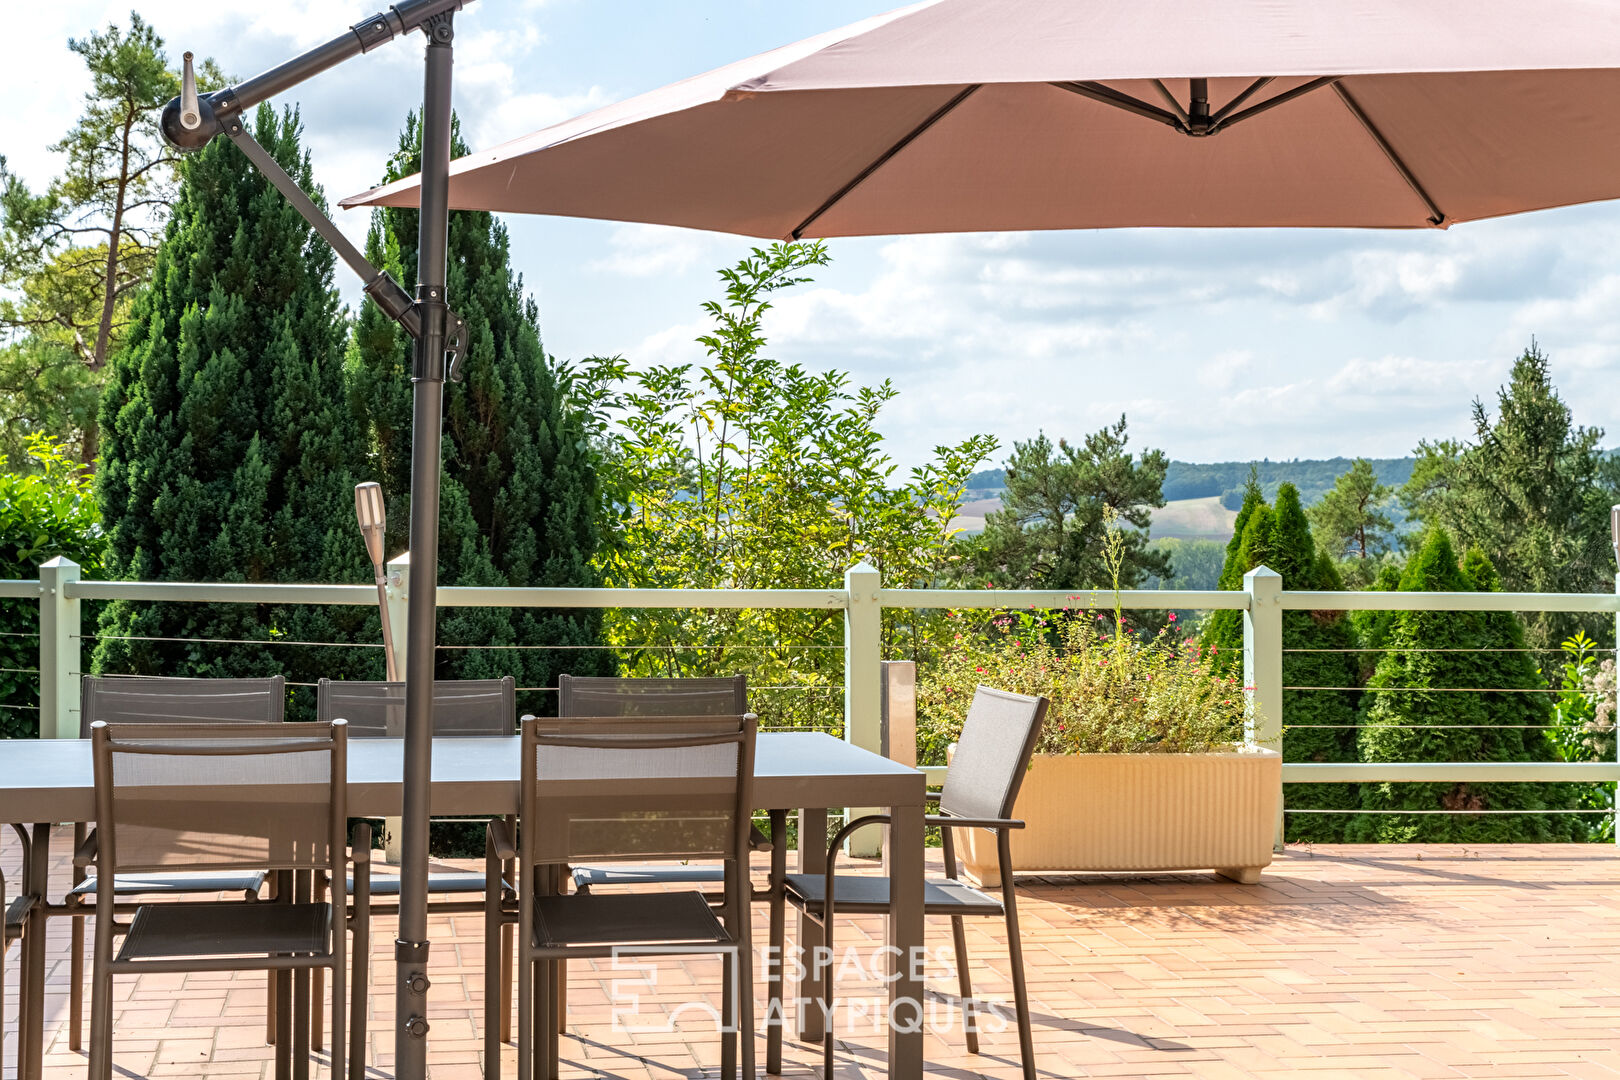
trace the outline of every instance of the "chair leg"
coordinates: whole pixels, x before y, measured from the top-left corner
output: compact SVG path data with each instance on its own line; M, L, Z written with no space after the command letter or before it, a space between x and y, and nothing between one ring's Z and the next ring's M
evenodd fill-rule
M785 934L785 899L783 882L786 872L786 811L773 809L770 813L771 836L773 844L771 855L769 926L769 954L767 960L767 984L768 1004L766 1018L767 1029L766 1074L777 1075L781 1074L782 1045L786 1023L782 991L783 985Z
M751 912L748 897L748 885L745 877L741 905L738 959L738 1036L741 1046L740 1061L743 1080L755 1080L756 1058L754 1016L754 991L753 954L751 932Z
M354 900L354 920L352 950L352 981L350 1011L350 1039L349 1058L350 1080L364 1080L367 1054L367 1031L369 1016L369 892L361 872L357 872L357 882ZM332 1080L342 1080L334 1072Z
M266 974L266 1021L265 1044L271 1046L276 1046L278 1028L276 1012L278 997L278 973L270 969ZM272 873L267 876L264 886L264 900L269 901L276 899L279 873Z
M722 985L720 1018L721 1048L721 1062L719 1074L724 1080L733 1080L737 1076L738 1026L732 1023L740 1011L737 992L738 958L735 952L721 953Z
M326 969L318 966L311 972L311 1047L312 1051L318 1053L324 1049L324 1014L323 1009ZM327 884L325 874L316 873L311 902L318 904L326 901ZM338 982L334 978L334 997L339 993ZM340 1035L334 1030L334 1050ZM335 912L334 921L341 921L341 915ZM333 1075L339 1075L334 1066Z
M953 916L951 920L964 1032L968 1053L979 1054L975 1006L972 993L963 919L959 916Z
M823 1029L823 1080L834 1080L834 1045L835 1033L834 1014L835 1002L834 967L831 961L834 945L834 922L831 904L824 904L823 911L822 941L828 961L819 985L816 1006L819 1010Z
M534 989L533 982L533 964L524 957L516 966L518 1006L516 1018L518 1049L516 1072L517 1080L533 1080Z
M85 927L83 918L73 917L70 923L69 1049L76 1052L82 1050L84 962L85 958Z
M1005 829L998 832L998 852L1008 939L1009 965L1013 982L1023 1076L1025 1080L1036 1080L1031 1018L1026 985L1010 850L1010 835Z
M69 1050L77 1052L82 1049L83 995L85 932L82 918L74 917L71 921L70 952L69 1023ZM73 849L76 853L86 839L88 830L87 825L81 822L74 825ZM84 867L74 866L71 877L72 886L77 887L87 878Z
M500 928L500 955L499 960L500 982L500 1013L498 1026L500 1043L509 1044L513 1039L513 990L515 970L514 958L515 940L515 927L508 922L503 922Z
M112 1029L111 1004L112 977L109 968L112 955L113 932L112 915L109 911L105 917L96 916L90 1027L90 1060L88 1072L89 1080L111 1080Z
M507 979L508 975L508 928L501 909L501 886L495 875L502 867L495 854L493 841L486 840L484 912L485 953L484 962L484 1075L487 1080L499 1080L501 1047L506 1040L509 1028Z
M310 1055L311 1015L310 988L312 971L308 968L295 969L293 976L294 995L293 1032L293 1080L309 1080ZM306 870L295 871L294 903L309 903L312 892L311 872Z
M345 1050L346 1046L345 1015L346 998L345 973L346 959L344 946L347 935L341 909L335 915L335 935L337 939L332 969L330 1077L334 1080L342 1080L346 1074ZM314 1004L315 1016L321 1016L323 1000L317 995Z

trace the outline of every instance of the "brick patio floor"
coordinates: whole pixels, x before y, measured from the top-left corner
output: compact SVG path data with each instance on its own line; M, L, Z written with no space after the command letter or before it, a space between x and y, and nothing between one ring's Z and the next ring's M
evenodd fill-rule
M1043 1076L1400 1078L1569 1076L1620 1079L1620 858L1612 848L1591 846L1455 847L1335 847L1289 850L1255 887L1227 883L1208 874L1044 876L1019 880L1039 1068ZM117 1062L121 1076L271 1077L270 1050L263 1045L263 976L198 975L121 979L116 992ZM713 1032L689 1015L668 1032L627 1033L612 1024L611 981L634 975L578 967L570 986L571 1036L562 1043L564 1077L606 1076L645 1080L716 1075L717 1047ZM430 1075L436 1080L480 1077L481 925L477 915L435 918ZM1015 1030L986 1034L979 1056L966 1054L954 1013L956 983L948 964L939 964L929 982L935 1029L928 1038L929 1075L947 1080L1019 1076ZM840 974L840 1033L840 1075L882 1077L884 1037L859 1012L880 990L851 966ZM617 1001L646 1021L696 999L717 1001L718 962L704 960L683 968L660 964L658 986L624 987ZM84 1077L85 1058L66 1049L66 925L51 932L46 1080ZM380 919L374 931L371 1076L390 1076L390 919ZM999 921L969 921L975 994L995 1002L1011 1002ZM805 1080L820 1069L817 1048L789 1041L784 1076ZM876 946L882 927L875 919L841 921L843 943ZM929 947L949 945L948 926L930 920ZM7 980L7 1018L15 1024L15 962ZM16 1031L6 1028L5 1076L12 1076ZM14 880L16 849L3 849L8 880ZM756 937L765 934L763 906L757 909ZM516 1052L506 1049L505 1075L511 1076Z

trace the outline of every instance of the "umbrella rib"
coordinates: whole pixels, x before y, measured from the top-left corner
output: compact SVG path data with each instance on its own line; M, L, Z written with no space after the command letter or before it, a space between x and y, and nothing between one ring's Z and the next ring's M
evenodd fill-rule
M1256 79L1213 115L1210 119L1212 125L1218 125L1222 123L1236 110L1255 93L1276 79L1272 76L1264 76Z
M982 84L972 84L962 90L886 150L837 191L799 224L790 234L793 240L799 240L808 228L874 173L952 111L971 95L980 88Z
M1359 104L1341 83L1335 82L1333 88L1339 98L1380 148L1408 186L1424 203L1430 211L1430 223L1439 228L1447 224L1446 216L1415 175Z
M1169 126L1185 134L1188 129L1175 114L1095 81L1064 81L1049 83L1053 86L1075 94Z
M1226 116L1234 106L1263 84L1259 82L1220 111L1223 119L1217 116L1212 134L1327 85L1337 86L1342 76L1320 76L1232 115Z

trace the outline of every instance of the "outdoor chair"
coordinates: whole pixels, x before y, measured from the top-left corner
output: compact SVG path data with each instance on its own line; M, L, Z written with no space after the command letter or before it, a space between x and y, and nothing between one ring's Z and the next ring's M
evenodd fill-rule
M556 995L562 961L625 955L719 955L722 961L721 1076L735 1076L740 1040L742 1076L752 1079L754 1061L748 863L756 716L523 719L519 827L515 839L506 821L490 822L487 855L490 874L502 860L518 859L518 1080L547 1080L557 1075L561 1007ZM617 893L565 892L566 868L575 861L612 862L650 859L722 861L724 901L716 908L696 890ZM515 914L487 897L486 942ZM499 1044L487 1033L485 1076L499 1077ZM486 963L486 1003L498 1000L495 969ZM548 1036L537 1045L535 1024L541 1023Z
M308 971L329 968L333 984L331 1075L360 1080L364 1059L345 1061L345 912L308 899L311 874L344 875L349 864L346 805L346 724L339 722L275 726L252 724L109 724L98 719L91 728L97 829L74 858L97 869L97 911L112 913L118 874L162 874L179 865L216 873L274 872L281 883L276 900L154 901L137 905L128 924L115 928L113 917L96 918L89 1073L92 1080L112 1080L113 978L124 973L264 970L277 973L277 1077L308 1075L307 1049ZM354 847L356 963L363 962L368 912L369 825L360 824ZM363 1053L366 1006L363 982L356 981L354 1046ZM289 988L296 978L297 992L289 1008ZM122 931L122 943L114 953L115 934Z
M86 675L81 682L81 738L89 739L92 725L100 720L112 724L165 723L281 723L284 715L285 685L283 676L220 679ZM240 892L247 898L257 897L265 883L265 873L251 869L243 872L208 873L189 870L114 879L114 896L125 899L141 895L208 895ZM70 959L69 1048L81 1050L85 930L83 917L95 913L90 900L98 897L99 881L86 875L84 867L75 865L65 905L74 911L71 930ZM88 828L82 823L75 825L75 849L85 844ZM267 1015L267 1027L273 1028L273 1013ZM128 914L125 903L114 914Z
M511 676L486 680L436 680L434 686L434 737L507 737L515 733L515 682ZM340 681L320 679L317 688L317 718L323 721L346 720L350 738L402 737L404 733L405 689L404 682ZM487 878L483 872L430 872L429 894L466 896L477 893L478 900L430 900L428 910L441 913L474 913L483 911ZM396 875L378 875L370 880L370 896L393 898L370 908L372 915L397 913L400 878ZM506 975L502 1040L510 1040L510 999L511 929L503 930L501 964ZM511 895L512 865L505 866L497 876L501 888ZM317 1050L323 1046L323 1034L318 1016L311 1036ZM325 900L326 881L318 878L314 899ZM314 974L317 999L323 991L322 971ZM367 969L356 960L356 979L365 979ZM476 820L481 826L487 819L434 818L438 821Z
M580 677L564 674L559 676L559 717L641 718L740 715L748 711L746 677L662 678ZM588 892L592 886L611 885L723 882L725 869L719 865L655 865L611 867L580 866L572 868L572 878L577 891ZM772 851L773 841L757 828L750 828L750 844L755 851ZM768 893L761 893L753 899L766 900Z
M1017 915L1009 832L1025 823L1010 818L1048 706L1047 698L1023 696L979 686L972 701L939 800L939 814L924 817L927 825L941 827L945 878L925 881L924 915L951 917L958 984L968 1051L978 1054L977 1009L972 996L963 920L964 916L1001 916L1005 921L1024 1080L1036 1080L1032 1034ZM836 874L837 857L846 839L862 826L890 821L889 814L865 815L846 824L830 841L825 874L786 874L782 898L822 927L827 958L834 957L834 914L887 914L890 906L890 878L879 876ZM953 834L959 828L984 828L997 833L1001 899L960 882ZM821 976L822 998L808 1006L821 1009L824 1020L824 1078L832 1080L834 1065L834 976L838 963L830 961ZM771 979L767 1065L779 1063L782 1037L780 979ZM781 909L772 909L772 956L781 964L783 919Z
M3 1034L5 1027L5 959L12 945L22 940L27 922L37 898L24 893L9 899L4 874L0 870L0 914L3 918L3 924L0 928L0 1046L3 1046ZM24 884L29 881L31 842L25 829L20 825L12 825L21 840L22 859L19 877ZM19 969L20 996L27 993L30 972ZM16 1075L21 1076L21 1033L19 1029L18 1047L19 1057ZM4 1073L4 1055L0 1053L0 1074Z

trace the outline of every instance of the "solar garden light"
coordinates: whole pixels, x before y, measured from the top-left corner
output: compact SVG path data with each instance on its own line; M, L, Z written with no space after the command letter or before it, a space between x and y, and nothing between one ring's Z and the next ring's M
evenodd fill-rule
M1611 509L1611 542L1616 557L1617 567L1620 567L1620 505L1613 505Z
M392 682L398 681L398 670L387 596L388 578L385 563L386 508L382 489L377 482L365 482L355 486L355 501L357 518L374 572L375 581L378 591L382 633L385 652L387 679Z

